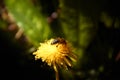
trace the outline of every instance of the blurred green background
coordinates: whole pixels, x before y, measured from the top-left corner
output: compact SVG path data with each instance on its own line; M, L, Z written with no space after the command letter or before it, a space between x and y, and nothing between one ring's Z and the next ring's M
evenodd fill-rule
M75 53L78 57L78 61L74 65L74 67L69 70L60 70L60 80L116 80L120 79L119 77L120 69L119 71L120 57L120 14L119 9L120 5L117 0L80 0L0 0L0 40L1 44L0 45L1 57L2 75L7 76L2 78L6 80L9 76L9 79L34 80L55 80L55 74L52 68L48 66L40 60L35 61L32 52L36 50L40 43L51 38L62 37L69 41L75 49Z

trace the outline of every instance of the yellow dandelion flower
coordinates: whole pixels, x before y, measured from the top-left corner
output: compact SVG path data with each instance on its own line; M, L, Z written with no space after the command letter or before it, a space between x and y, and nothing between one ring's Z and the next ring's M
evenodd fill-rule
M49 40L48 40L43 43L40 43L40 46L37 51L33 52L33 56L34 54L35 56L36 61L37 59L41 59L42 61L47 63L49 66L53 67L56 73L56 80L60 80L58 78L58 68L61 67L59 68L63 67L67 69L67 67L71 67L72 65L72 61L76 61L76 57L73 53L73 51L71 47L68 42L64 39L63 38L59 38L53 39L53 38Z

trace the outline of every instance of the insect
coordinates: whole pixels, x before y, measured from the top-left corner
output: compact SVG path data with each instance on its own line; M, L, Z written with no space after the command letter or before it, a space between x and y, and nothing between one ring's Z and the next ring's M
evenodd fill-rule
M62 38L58 38L54 39L51 43L51 45L59 43L63 43L66 44L66 41Z
M60 42L60 40L58 39L54 39L51 43L51 45L55 44Z

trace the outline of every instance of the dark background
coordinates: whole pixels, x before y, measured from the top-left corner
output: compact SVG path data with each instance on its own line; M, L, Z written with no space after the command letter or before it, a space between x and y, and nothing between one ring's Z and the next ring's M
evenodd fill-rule
M14 36L17 31L15 30L11 31L6 28L1 28L0 27L0 58L1 78L5 80L6 79L12 79L19 80L17 79L24 80L55 80L54 72L53 69L52 69L40 60L35 61L31 51L31 53L28 53L27 51L28 49L34 45L29 44L25 39L25 35L21 35L23 36L19 39L18 40L14 38ZM120 25L119 28L114 28L114 20L113 21L113 26L112 24L110 28L107 28L103 22L99 21L98 22L98 28L96 32L96 34L93 38L90 44L87 46L86 51L86 57L88 57L88 61L87 59L86 63L82 63L82 66L80 70L82 70L83 71L85 75L84 77L80 77L79 75L75 75L74 74L75 78L74 80L96 80L94 79L101 80L118 80L120 79L119 74L120 76L120 57L117 59L118 56L120 56ZM119 1L115 0L106 1L106 2L107 4L105 9L107 12L113 19L117 18L120 19L119 5L120 5ZM43 13L44 13L49 17L52 12L56 11L56 8L58 3L57 0L54 6L54 3L52 3L56 1L50 0L41 0L41 1L43 8ZM96 73L93 75L88 74L89 69L90 69L94 68L96 71L101 64L104 65L104 70L103 72L99 72L99 75L95 75L98 73ZM11 23L4 21L1 14L0 20L1 22L0 23L2 24L3 23L6 25L4 26L9 26ZM2 15L2 11L2 10L5 6L3 1L1 0L0 1L0 11ZM112 49L112 58L110 59L108 59L108 54L111 47ZM60 80L64 77L61 74L60 73ZM52 28L53 31L56 31L55 28ZM51 24L51 25L55 23L56 22L52 23ZM1 24L0 26L1 27L3 26ZM59 33L55 35L59 35Z

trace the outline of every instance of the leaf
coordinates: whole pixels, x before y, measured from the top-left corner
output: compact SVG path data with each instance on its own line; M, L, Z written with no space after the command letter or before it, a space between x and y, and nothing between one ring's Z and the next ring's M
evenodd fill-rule
M39 45L38 43L43 40L48 38L50 36L51 32L48 24L47 21L46 17L41 13L41 6L39 5L35 6L32 1L33 0L5 0L5 4L9 12L16 22L19 27L23 29L24 33L28 38L31 43L36 46Z

